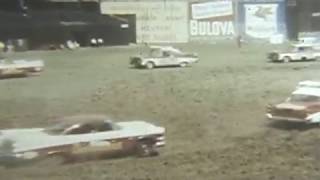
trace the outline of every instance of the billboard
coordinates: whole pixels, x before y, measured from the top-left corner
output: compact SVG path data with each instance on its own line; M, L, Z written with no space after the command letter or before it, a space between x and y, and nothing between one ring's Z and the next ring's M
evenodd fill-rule
M285 0L239 0L239 10L238 8L239 16L239 32L246 37L257 39L267 40L274 36L282 35L286 38L287 33L286 24L285 18L286 10L285 11L286 5Z
M229 37L235 35L234 19L233 4L231 0L214 0L216 1L200 2L194 3L190 3L189 7L190 13L189 12L190 17L189 26L190 39L199 39L203 38L205 39L209 38L225 37Z
M104 14L135 14L137 20L136 24L137 42L161 43L182 42L188 42L188 12L187 8L188 6L187 2L179 1L113 1L105 1L107 0L101 2L101 12Z
M254 38L268 38L275 34L277 34L278 30L277 16L278 10L278 4L246 4L244 5L245 9L245 31L246 35L247 35Z

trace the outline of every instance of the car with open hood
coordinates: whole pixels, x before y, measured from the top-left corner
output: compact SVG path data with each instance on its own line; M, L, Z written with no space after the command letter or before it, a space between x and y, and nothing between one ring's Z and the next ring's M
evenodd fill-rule
M296 89L289 98L288 98L283 102L279 104L273 105L268 106L266 115L268 119L275 120L281 120L298 122L311 123L320 123L320 88L316 87L320 84L319 82L305 81L298 84Z
M155 67L175 66L180 67L185 67L190 65L199 61L199 56L195 53L186 53L176 48L174 48L170 46L149 46L148 45L146 53L145 51L140 54L142 55L138 55L130 57L130 64L135 67L137 68L144 67L142 68L152 69Z
M108 158L125 155L152 156L158 154L158 148L165 145L165 128L154 125L144 121L117 122L113 122L101 116L72 116L74 117L63 118L62 122L47 128L6 129L0 131L0 162L5 163L19 162L29 160L36 160L54 156L62 158L64 162L71 162L85 159Z

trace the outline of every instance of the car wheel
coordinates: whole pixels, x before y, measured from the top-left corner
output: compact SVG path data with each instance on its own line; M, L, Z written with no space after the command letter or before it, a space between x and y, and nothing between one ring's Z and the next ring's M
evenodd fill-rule
M291 60L291 58L287 56L283 58L283 62L286 63L290 62Z
M142 67L138 64L134 64L133 67L135 68L139 68Z
M147 62L146 64L146 68L149 69L153 69L154 67L154 63L152 62Z
M51 161L55 164L65 164L74 163L76 160L76 158L69 153L61 152L57 152L59 153L50 154L44 159L47 159Z
M159 155L159 154L155 147L152 145L147 144L143 143L139 143L137 146L136 151L138 157L146 157L155 156Z
M180 67L186 67L188 64L189 63L183 62L181 64L180 62Z

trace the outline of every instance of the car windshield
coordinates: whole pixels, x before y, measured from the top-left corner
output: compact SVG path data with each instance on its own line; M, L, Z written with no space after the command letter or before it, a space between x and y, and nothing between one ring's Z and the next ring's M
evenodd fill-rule
M288 101L291 102L312 102L319 101L320 99L320 97L316 96L309 95L295 94L291 96Z
M296 46L298 47L294 47L290 50L293 52L300 52L309 51L313 49L312 47L308 46Z
M162 55L162 51L159 49L151 49L149 52L148 56L155 57L161 57Z
M81 123L73 123L75 124L67 123L60 123L56 125L46 128L45 131L46 133L54 135L65 135L78 134L82 134L98 132L103 132L107 131L116 130L120 129L120 127L114 123L113 123L109 121L105 121L101 122L97 122Z

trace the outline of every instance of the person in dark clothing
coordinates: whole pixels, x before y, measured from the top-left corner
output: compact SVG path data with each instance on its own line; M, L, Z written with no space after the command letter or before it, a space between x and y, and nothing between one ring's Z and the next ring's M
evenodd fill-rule
M238 48L241 48L242 46L242 36L240 35L238 35L236 39Z

